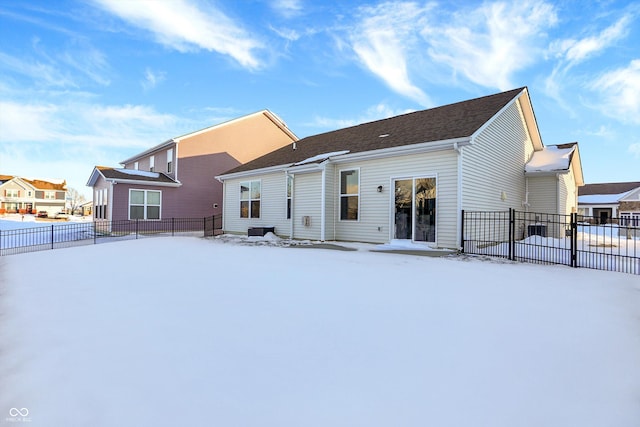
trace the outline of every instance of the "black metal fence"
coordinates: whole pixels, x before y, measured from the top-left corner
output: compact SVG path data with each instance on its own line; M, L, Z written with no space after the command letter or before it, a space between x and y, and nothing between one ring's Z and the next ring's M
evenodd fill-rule
M545 264L559 264L571 266L621 272L640 275L640 228L629 222L614 218L607 224L599 224L598 218L574 214L566 215L524 212L511 209L507 211L483 212L462 210L462 251L466 253L506 258L512 260Z
M137 239L142 236L152 236L184 234L186 233L201 234L206 237L220 234L222 229L222 215L201 218L169 218L155 221L133 220L85 222L76 222L64 224L56 224L11 230L0 230L0 256L92 244L129 239Z

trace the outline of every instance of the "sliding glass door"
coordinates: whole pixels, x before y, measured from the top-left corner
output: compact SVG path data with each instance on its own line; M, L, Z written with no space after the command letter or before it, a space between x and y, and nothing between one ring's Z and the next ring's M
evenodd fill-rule
M436 218L436 178L409 178L407 179L398 179L394 181L395 206L394 209L394 239L412 240L418 242L435 242Z

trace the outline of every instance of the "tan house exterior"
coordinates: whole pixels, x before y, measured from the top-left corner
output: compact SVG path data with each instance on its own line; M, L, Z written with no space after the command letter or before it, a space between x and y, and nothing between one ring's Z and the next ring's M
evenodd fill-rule
M277 235L299 239L349 241L380 243L401 240L441 248L458 249L461 239L461 210L502 211L511 208L534 212L539 209L561 213L576 211L577 186L583 184L577 143L570 148L549 149L542 142L527 88L520 88L502 93L390 118L305 138L234 169L218 177L225 189L223 228L228 233L246 233L251 227L273 227ZM536 153L559 151L547 156L536 156L536 166L528 171L526 167Z
M8 175L0 175L0 213L12 213L35 214L39 212L46 212L48 216L54 216L59 213L65 211L66 201L66 181L62 180L50 180L20 177Z
M121 162L122 168L95 167L86 185L93 187L93 210L95 220L128 220L132 219L155 220L174 217L187 218L205 217L220 213L223 200L222 184L215 180L215 176L288 144L298 139L276 115L267 110L255 113L168 140Z

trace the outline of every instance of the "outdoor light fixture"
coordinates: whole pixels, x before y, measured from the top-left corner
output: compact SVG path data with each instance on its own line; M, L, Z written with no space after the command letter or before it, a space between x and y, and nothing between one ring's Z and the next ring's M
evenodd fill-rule
M377 192L382 192L383 188L383 186L381 185L377 187Z

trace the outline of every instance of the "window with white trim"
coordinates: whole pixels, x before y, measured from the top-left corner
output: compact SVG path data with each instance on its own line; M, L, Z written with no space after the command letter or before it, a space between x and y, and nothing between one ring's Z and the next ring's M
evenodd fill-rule
M130 189L129 194L129 219L158 220L161 216L161 191L153 190L138 190Z
M289 175L287 175L286 182L286 191L287 209L287 213L286 218L291 220L292 200L293 177L293 176Z
M107 207L108 203L107 199L108 195L107 188L95 190L95 194L94 198L95 202L94 211L94 215L96 219L107 219Z
M260 208L261 186L261 181L248 181L240 183L240 218L260 218Z
M139 162L137 161L135 162L134 163L134 170L138 170L139 168Z
M45 199L54 200L56 199L56 192L54 191L45 191L44 197Z
M173 165L173 149L168 149L167 152L167 173L172 173Z
M640 227L640 212L621 212L620 215L620 225L628 227Z
M5 190L5 195L6 197L17 198L19 197L19 190L15 189L9 189Z
M340 220L358 220L359 216L359 169L354 169L352 170L345 170L340 172Z
M149 165L150 163L149 171L153 172L154 171L155 163L155 156L150 156Z

